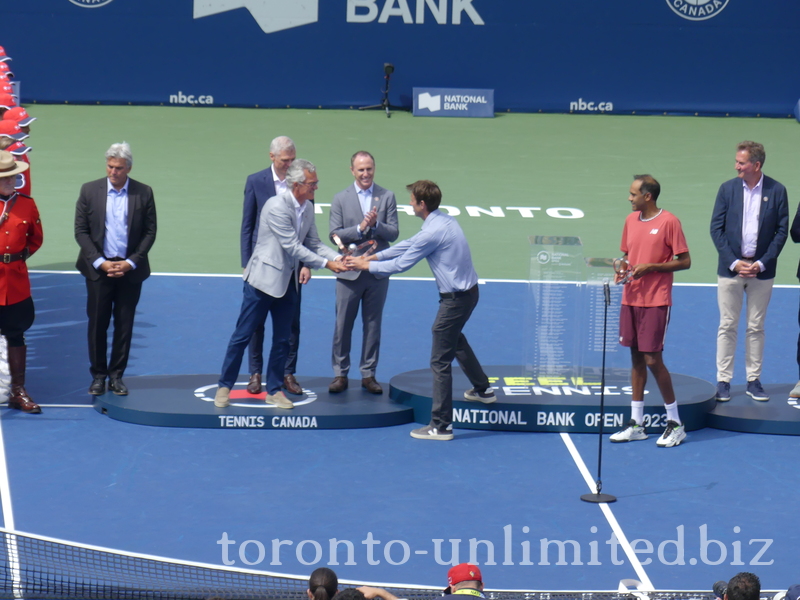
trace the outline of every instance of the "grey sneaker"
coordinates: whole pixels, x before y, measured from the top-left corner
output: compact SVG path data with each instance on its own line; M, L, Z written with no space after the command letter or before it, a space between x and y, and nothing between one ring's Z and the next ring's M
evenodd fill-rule
M411 437L418 439L422 439L442 441L447 441L452 440L454 436L451 430L440 430L430 425L429 425L413 430L410 433Z
M718 381L716 389L716 395L715 397L717 401L721 401L723 402L731 400L730 391L730 383L723 381Z
M464 394L464 398L469 401L476 401L488 404L496 402L496 398L493 387L490 387L483 391L479 391L475 388L467 390Z
M630 420L626 429L620 431L610 436L610 441L616 443L644 440L648 438L644 427L637 424L634 420Z
M272 395L267 394L265 398L265 403L274 405L279 408L286 409L290 409L294 408L293 402L287 398L283 391L279 391Z
M757 379L748 382L746 392L749 396L755 400L760 401L768 401L769 397L764 390L759 379Z
M685 429L683 424L679 424L674 421L670 420L667 422L667 426L662 436L657 441L657 446L662 447L671 447L679 445L686 437Z
M800 398L800 381L798 381L798 382L792 390L789 395L789 397L794 398Z
M214 402L214 406L222 408L229 406L230 402L229 396L230 392L230 388L224 387L218 387L215 397Z

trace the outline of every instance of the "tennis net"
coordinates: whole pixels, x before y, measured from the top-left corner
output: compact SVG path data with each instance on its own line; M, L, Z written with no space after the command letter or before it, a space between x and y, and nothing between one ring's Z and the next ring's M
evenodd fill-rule
M256 600L306 600L307 576L294 576L169 559L71 543L42 536L0 529L0 598L54 599L157 600L229 599ZM561 591L485 590L487 598L494 600L715 600L711 591L621 591L615 592ZM380 584L340 580L340 588L363 585L375 585L385 588L399 598L411 600L434 600L442 595L442 589L410 585ZM772 600L772 593L762 592L763 600Z

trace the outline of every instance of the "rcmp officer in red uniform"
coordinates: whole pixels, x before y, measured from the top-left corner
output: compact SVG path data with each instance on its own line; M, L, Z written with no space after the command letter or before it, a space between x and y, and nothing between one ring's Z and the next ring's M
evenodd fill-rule
M29 168L26 163L14 160L13 155L4 151L0 151L0 220L0 333L6 338L8 349L8 359L11 382L11 389L8 406L29 413L40 413L41 409L31 398L25 389L26 353L24 334L33 324L35 312L25 260L42 246L43 232L38 210L32 197L17 192L15 188L16 176Z

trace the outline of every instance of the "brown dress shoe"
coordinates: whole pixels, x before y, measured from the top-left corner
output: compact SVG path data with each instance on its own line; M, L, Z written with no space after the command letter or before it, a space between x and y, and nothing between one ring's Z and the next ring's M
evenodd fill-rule
M349 384L348 378L343 376L336 376L333 380L329 386L329 393L338 393L342 392L347 389Z
M256 395L261 393L262 389L262 381L260 373L253 373L250 377L246 390L249 394Z
M11 393L8 403L8 407L19 410L26 413L33 414L40 414L42 411L38 404L36 404L28 394L23 386L12 386Z
M383 393L382 387L380 385L374 377L367 377L362 379L362 387L366 389L369 392L373 394L379 395Z
M299 384L293 374L287 374L284 378L283 387L291 394L298 395L302 395L303 393L302 387Z

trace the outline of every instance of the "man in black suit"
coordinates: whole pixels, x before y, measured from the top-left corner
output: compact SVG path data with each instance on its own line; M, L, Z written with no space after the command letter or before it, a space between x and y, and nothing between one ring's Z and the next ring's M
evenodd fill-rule
M745 140L738 145L735 161L737 177L722 184L719 189L711 219L711 236L719 254L718 269L718 299L720 318L717 340L717 401L730 401L730 384L733 374L738 325L744 297L747 296L745 344L745 362L747 382L746 393L755 400L768 402L769 398L760 381L764 347L764 324L773 286L778 258L788 237L788 200L786 188L779 182L763 174L762 169L766 158L763 144Z
M152 188L128 177L132 164L132 155L128 143L112 144L106 153L107 177L83 185L76 205L75 224L75 238L81 249L76 266L86 279L87 293L88 337L91 373L93 380L88 393L101 396L105 391L105 379L109 379L108 389L118 395L127 395L128 391L122 379L129 357L135 311L140 295L142 282L150 275L148 253L155 241L157 224L155 203ZM107 358L107 331L113 314L114 328L110 361Z
M243 270L249 262L257 241L260 211L268 199L288 190L285 178L289 168L296 157L295 143L288 137L280 136L272 140L269 151L271 166L247 177L244 193L243 214L240 239L241 255L241 263ZM288 392L298 395L303 393L295 377L299 343L300 327L300 303L301 297L299 289L296 308L293 318L283 385ZM253 395L262 392L262 373L264 369L263 349L265 330L263 323L258 326L251 339L248 347L250 379L246 390ZM307 283L311 276L310 269L302 267L298 277L301 284Z

